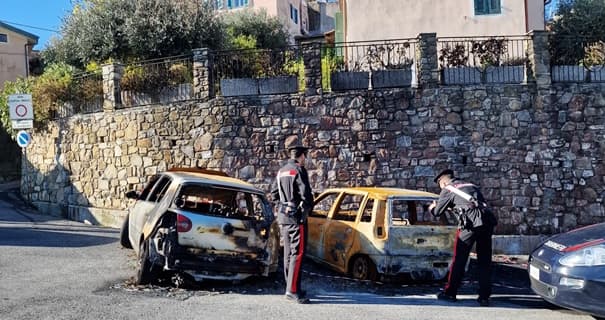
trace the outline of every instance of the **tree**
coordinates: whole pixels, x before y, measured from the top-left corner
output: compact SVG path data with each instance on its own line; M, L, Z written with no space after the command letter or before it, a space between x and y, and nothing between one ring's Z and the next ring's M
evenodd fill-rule
M605 1L601 0L561 0L549 29L554 33L550 43L551 54L553 63L558 64L579 64L584 57L584 49L588 44L605 40L605 28L597 27L605 25Z
M250 43L251 40L255 42L256 48L277 48L287 46L290 35L282 22L276 17L272 17L267 14L266 10L255 10L247 9L245 10L240 10L225 15L225 21L228 37L228 42L231 48L241 48L237 45L243 42Z
M175 0L171 1L159 0L80 0L75 5L72 13L64 18L61 30L61 37L53 39L48 49L43 52L43 56L47 62L64 62L82 68L91 61L104 62L111 59L126 61L136 58L140 60L184 54L195 48L203 47L220 48L223 41L223 29L220 19L208 2L196 0Z

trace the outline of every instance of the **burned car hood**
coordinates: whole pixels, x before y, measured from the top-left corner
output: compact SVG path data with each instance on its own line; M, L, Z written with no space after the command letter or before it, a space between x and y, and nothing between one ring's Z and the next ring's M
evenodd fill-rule
M560 251L572 251L573 247L578 245L585 246L592 245L605 242L605 223L600 223L580 228L564 233L556 235L551 238L544 244Z

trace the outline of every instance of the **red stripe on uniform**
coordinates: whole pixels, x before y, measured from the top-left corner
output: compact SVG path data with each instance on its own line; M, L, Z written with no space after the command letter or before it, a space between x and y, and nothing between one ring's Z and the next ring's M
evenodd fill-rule
M297 256L297 262L295 265L293 278L292 285L292 291L293 293L297 293L297 284L301 265L304 253L303 251L304 245L304 225L300 225L300 231L299 252Z
M449 272L448 279L447 283L446 283L444 292L448 289L451 283L451 281L452 273L455 262L456 257L456 253L457 243L459 240L460 229L458 229L456 233L456 237L454 243L453 257L450 268Z

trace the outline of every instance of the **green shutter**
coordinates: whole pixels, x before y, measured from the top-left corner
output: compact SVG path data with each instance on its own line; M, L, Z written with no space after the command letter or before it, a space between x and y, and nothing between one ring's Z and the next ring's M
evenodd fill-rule
M344 29L343 16L342 12L339 12L335 13L335 42L338 43L344 42Z
M487 14L487 11L486 0L474 0L475 14L476 15L480 15Z
M492 14L497 14L501 13L501 1L499 0L489 0L489 13Z

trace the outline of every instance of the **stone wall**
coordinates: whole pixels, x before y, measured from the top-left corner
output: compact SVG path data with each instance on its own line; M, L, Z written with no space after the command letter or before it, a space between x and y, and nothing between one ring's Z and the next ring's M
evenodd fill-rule
M130 204L123 192L141 187L148 177L167 168L197 166L222 170L267 190L285 156L284 146L295 140L301 140L312 146L310 172L311 182L315 191L338 186L394 186L438 192L438 187L431 181L436 172L447 167L453 168L459 176L480 185L490 204L496 208L500 221L497 232L501 234L547 234L605 220L604 203L605 99L603 95L605 85L593 84L551 85L548 90L529 85L438 86L426 88L362 91L307 96L303 94L218 99L108 111L96 114L76 116L64 121L49 123L46 130L35 132L23 167L22 192L34 203L53 212L96 223L117 225Z

